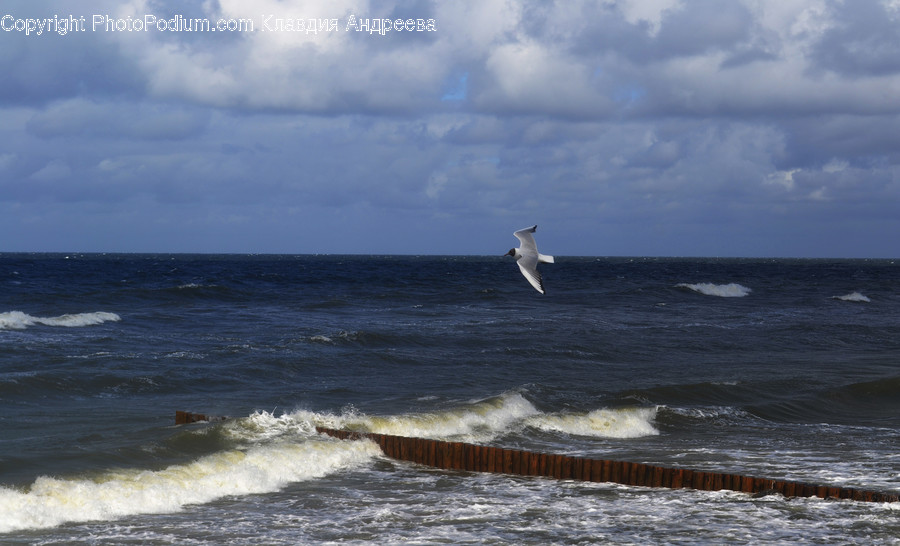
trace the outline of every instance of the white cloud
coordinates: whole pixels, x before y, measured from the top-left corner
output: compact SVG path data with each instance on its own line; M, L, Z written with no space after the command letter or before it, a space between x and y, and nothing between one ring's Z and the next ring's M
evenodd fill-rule
M532 41L506 44L492 50L485 63L490 83L474 99L480 108L492 111L522 113L542 112L549 115L596 117L610 110L610 101L593 90L590 82L591 70L587 67L545 45Z
M766 176L766 183L780 185L787 190L793 190L795 186L795 183L793 178L795 173L799 172L799 169L793 169L786 171L777 171Z
M425 192L429 199L435 200L438 199L440 195L447 183L448 179L447 175L441 172L437 172L429 176Z
M606 3L619 7L624 15L626 21L632 24L638 24L642 22L647 22L650 26L651 34L655 35L658 31L665 12L677 9L682 6L682 0L626 0L621 2L609 1Z
M98 164L98 168L102 171L111 172L119 169L118 162L110 159L104 159Z
M819 71L819 59L811 56L827 32L833 30L841 13L824 0L748 0L728 4L666 0L651 2L571 2L554 7L506 2L419 3L422 17L434 17L437 31L377 34L345 30L349 15L372 19L417 9L398 2L279 0L205 2L203 15L212 18L254 19L256 32L202 37L161 33L120 33L112 36L127 61L140 68L151 95L163 100L185 100L215 107L264 110L279 109L322 114L421 114L449 106L441 102L448 80L467 74L467 98L482 113L595 118L656 114L725 116L780 111L887 113L900 111L900 106L885 89L900 90L900 76L882 72L859 82ZM271 28L277 20L338 19L337 30L312 33L262 28L266 17ZM119 16L163 10L160 4L136 0L118 7Z
M61 160L53 160L38 170L31 174L29 178L36 181L43 182L51 182L68 179L71 176L72 170L68 164Z
M825 201L829 200L827 193L827 188L823 186L816 189L809 193L808 198L813 201Z
M834 158L823 167L823 171L827 173L837 173L845 170L849 167L849 163L845 160Z

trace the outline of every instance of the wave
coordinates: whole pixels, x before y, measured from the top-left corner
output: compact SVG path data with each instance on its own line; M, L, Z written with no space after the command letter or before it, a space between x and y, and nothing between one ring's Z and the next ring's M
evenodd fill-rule
M742 408L731 406L678 407L666 407L661 408L667 416L680 417L686 419L704 422L737 421L745 421L755 419L752 415Z
M339 415L318 413L302 410L276 418L266 413L253 416L257 428L251 435L281 433L317 426L401 436L480 443L490 442L500 436L528 428L573 435L610 438L634 438L660 434L653 424L657 411L657 407L642 407L604 408L582 413L546 413L539 410L520 393L508 393L441 411L384 416L373 416L361 414L351 409Z
M833 296L832 299L850 302L858 302L867 303L871 302L870 298L864 295L859 292L854 291L854 292L841 296Z
M307 342L315 344L345 346L349 345L379 347L387 346L393 348L397 346L413 342L410 335L395 333L384 333L371 331L351 330L341 330L335 333L321 334L312 335L305 338Z
M307 338L309 342L318 343L333 344L338 342L355 343L363 343L374 338L377 339L377 335L359 331L350 331L341 330L337 334L329 335L320 334L311 336Z
M31 326L39 324L48 326L69 327L81 327L95 325L110 321L117 321L121 320L120 316L114 313L102 312L67 314L55 317L37 317L18 311L0 313L0 330L11 329L25 329Z
M217 285L209 285L191 282L183 284L177 286L176 289L181 290L199 289L208 288L215 288L213 289L221 288Z
M52 527L68 522L107 521L130 515L178 512L186 505L209 502L226 496L256 494L276 491L293 482L318 478L341 469L359 466L381 452L372 442L338 442L315 438L299 443L284 443L218 452L189 463L174 465L162 470L110 470L92 478L72 479L40 477L24 491L0 486L0 533Z
M563 414L543 415L527 419L528 425L541 430L559 432L576 435L612 438L636 438L660 434L653 424L658 410L654 407L635 407L631 408L601 409L584 414Z
M282 429L296 426L300 423L311 423L316 426L402 436L474 442L487 442L501 434L507 433L526 418L541 413L519 393L512 393L477 401L441 411L383 416L361 414L352 408L339 415L318 413L302 410L283 416L288 421L271 424Z
M857 427L866 426L882 426L891 427L897 424L900 413L900 376L893 376L818 390L791 398L775 400L748 407L748 411L770 421L815 424L819 425L826 424Z
M749 288L736 283L723 284L701 283L696 284L680 283L675 286L678 288L685 288L704 295L723 297L746 297L752 290Z
M315 433L316 426L437 439L479 442L528 427L576 435L628 438L658 434L652 424L657 408L601 409L581 414L543 413L519 393L507 393L500 396L468 403L443 411L385 416L363 416L351 408L337 414L298 410L277 416L266 411L205 426L181 428L170 441L179 451L212 448L218 450L190 462L172 465L160 470L108 469L90 477L40 477L25 489L0 486L0 533L53 527L69 522L108 521L132 515L170 513L182 510L186 505L206 503L225 497L275 492L292 483L320 478L332 473L358 468L382 454L377 445L369 441L340 441Z

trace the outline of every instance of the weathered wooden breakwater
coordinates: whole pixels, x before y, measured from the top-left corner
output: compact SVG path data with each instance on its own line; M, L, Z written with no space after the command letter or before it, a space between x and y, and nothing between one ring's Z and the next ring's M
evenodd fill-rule
M613 483L624 485L678 489L685 488L708 491L729 490L755 495L780 494L786 497L812 497L842 499L869 502L899 502L900 498L897 493L885 493L852 488L816 485L789 481L658 466L631 462L584 458L446 441L316 427L317 432L344 440L369 440L377 443L387 457L444 469L545 477L558 479ZM216 419L200 414L176 411L176 424L182 424Z

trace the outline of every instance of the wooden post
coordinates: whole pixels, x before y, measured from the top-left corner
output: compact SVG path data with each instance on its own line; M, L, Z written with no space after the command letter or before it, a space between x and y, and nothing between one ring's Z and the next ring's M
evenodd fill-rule
M697 489L715 491L722 489L754 494L776 492L786 497L818 497L870 502L899 502L900 498L897 493L885 493L832 486L820 486L788 481L677 468L661 467L639 463L581 458L452 442L402 437L372 433L359 433L316 427L317 432L342 439L368 439L377 443L386 456L445 469L501 473L598 482L609 482L636 486ZM205 415L178 411L176 415L176 425L216 419Z

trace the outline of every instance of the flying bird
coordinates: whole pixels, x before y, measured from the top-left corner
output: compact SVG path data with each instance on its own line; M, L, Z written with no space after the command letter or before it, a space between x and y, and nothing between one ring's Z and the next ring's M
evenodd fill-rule
M554 263L554 257L545 255L539 253L533 236L532 234L536 231L537 225L513 232L515 236L520 242L520 247L511 249L505 256L513 256L516 260L522 274L536 290L543 294L545 293L541 275L537 269L538 263Z

